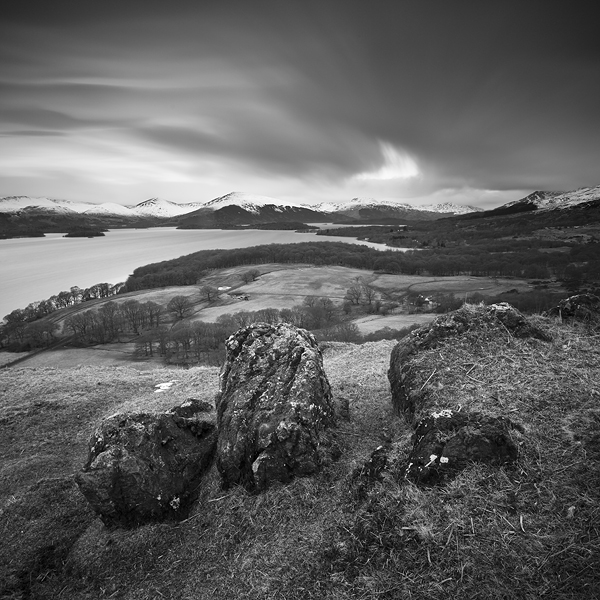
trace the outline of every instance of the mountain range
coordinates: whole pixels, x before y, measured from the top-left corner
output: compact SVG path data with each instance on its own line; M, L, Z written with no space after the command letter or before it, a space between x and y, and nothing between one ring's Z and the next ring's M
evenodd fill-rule
M268 223L317 223L321 222L356 223L382 223L438 220L447 217L480 218L489 216L515 214L522 212L559 210L600 201L600 186L582 188L569 192L537 191L521 199L487 211L476 207L448 203L420 206L393 201L382 201L371 198L355 198L346 203L324 203L312 205L241 192L233 192L209 201L181 204L158 198L151 198L136 205L126 206L109 202L98 204L62 200L45 197L11 196L0 198L0 233L5 235L14 233L62 231L79 227L112 228L125 227L175 226L186 229L239 227Z
M203 203L199 202L181 204L158 198L152 198L131 206L107 202L100 204L54 199L46 197L12 196L0 198L0 213L16 213L25 209L49 213L126 216L143 217L172 218L203 209L215 211L230 206L235 206L250 213L259 214L267 207L282 213L289 209L304 210L328 214L333 213L348 214L363 210L390 210L398 212L412 211L445 214L462 214L482 210L476 207L449 203L419 206L393 201L380 201L371 198L367 199L355 198L347 203L323 203L314 205L285 201L270 197L240 192L233 192Z

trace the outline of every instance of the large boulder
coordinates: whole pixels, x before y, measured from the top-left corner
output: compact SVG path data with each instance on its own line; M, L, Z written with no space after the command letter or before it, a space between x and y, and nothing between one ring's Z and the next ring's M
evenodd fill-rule
M197 495L198 485L214 454L217 437L215 415L209 403L191 399L165 413L119 413L106 418L93 433L89 445L89 454L83 470L76 475L76 482L92 507L107 525L129 527L152 522L184 518Z
M220 374L220 390L217 400L217 415L219 434L216 462L225 486L240 484L250 491L260 491L274 481L286 483L296 476L304 476L316 472L322 463L323 430L335 422L330 386L323 369L322 356L315 339L309 332L284 323L276 324L257 323L239 330L226 341L226 359Z
M420 352L433 348L446 339L463 335L471 331L483 336L506 336L518 338L534 338L550 342L550 336L508 303L501 303L488 306L480 305L466 305L455 311L435 318L431 323L413 331L399 342L392 351L388 373L391 389L393 406L396 413L405 417L409 423L414 425L426 415L428 407L426 403L428 395L414 385L415 374L419 367L415 359Z

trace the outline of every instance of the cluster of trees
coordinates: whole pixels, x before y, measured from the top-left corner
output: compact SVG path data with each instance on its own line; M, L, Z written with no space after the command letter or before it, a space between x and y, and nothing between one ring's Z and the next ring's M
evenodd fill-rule
M576 246L567 251L544 251L540 249L503 249L504 245L482 242L474 245L455 247L442 247L411 252L401 253L377 260L374 266L376 270L401 274L441 276L463 275L493 277L511 277L531 279L544 279L555 278L576 289L600 281L600 244L591 244L581 247ZM576 255L583 251L590 254L583 262Z
M305 242L296 244L273 244L230 250L205 250L171 260L151 264L135 269L133 273L127 280L123 292L177 285L193 285L205 274L211 270L241 266L252 266L273 263L294 264L303 263L317 265L336 265L362 269L373 270L376 260L393 256L397 252L376 250L366 246L348 244L343 242Z
M52 344L56 341L55 334L57 327L46 320L42 323L35 323L56 311L95 299L111 297L119 293L123 285L122 283L114 285L107 283L99 283L88 288L72 287L67 291L63 291L47 299L31 303L22 309L16 309L4 317L5 323L0 326L0 347L7 347L14 350L18 350Z
M225 354L225 340L238 329L259 322L276 323L285 322L314 331L318 341L334 341L360 343L385 339L399 339L417 326L399 329L386 328L363 336L354 322L343 319L340 312L329 298L317 298L315 302L306 302L288 309L269 308L256 311L241 311L220 316L216 323L194 322L180 322L170 329L163 327L147 330L137 338L135 351L138 356L161 356L167 364L187 364L200 363L217 365L223 362Z
M400 274L442 276L461 275L545 279L553 277L563 281L574 291L600 279L600 244L573 245L566 250L564 242L532 240L508 240L474 236L466 242L470 232L460 232L461 242L424 236L427 232L410 231L405 235L390 227L384 228L399 246L417 245L420 249L405 252L377 250L363 246L330 242L309 242L289 245L277 244L230 250L208 250L138 268L128 279L122 291L128 291L177 285L194 285L200 277L212 269L271 263L305 263L319 265L335 265Z
M166 306L152 301L140 302L134 299L109 301L87 310L82 307L65 319L62 334L62 338L79 345L94 345L133 340L135 344L135 355L148 357L160 355L166 363L177 364L206 363L217 364L224 359L224 343L227 337L240 328L256 322L278 323L285 322L317 332L320 339L353 342L358 343L375 339L393 338L405 333L387 328L380 336L362 336L352 320L351 312L372 310L378 300L373 289L362 283L356 284L362 293L353 296L353 306L347 301L340 305L327 297L307 296L301 304L283 309L268 308L256 311L240 311L220 316L215 323L191 322L187 319L192 313L194 305L189 296L179 295L172 298ZM28 348L40 347L56 341L57 325L45 320L29 324L29 328L20 339L21 345L27 340ZM207 299L216 289L206 286L202 289ZM259 272L250 270L248 276L258 277Z

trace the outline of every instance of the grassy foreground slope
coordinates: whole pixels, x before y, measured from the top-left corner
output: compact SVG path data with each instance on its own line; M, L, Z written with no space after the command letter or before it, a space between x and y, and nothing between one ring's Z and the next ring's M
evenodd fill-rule
M393 440L408 449L411 431L392 412L386 373L393 342L385 341L361 345L331 343L324 350L325 367L336 401L349 400L350 421L339 420L338 435L343 454L339 461L325 466L321 474L251 496L242 489L222 490L213 469L191 518L181 523L145 526L133 531L109 530L77 503L69 477L84 461L86 440L96 420L118 409L152 409L174 405L190 397L211 399L217 389L217 368L139 371L127 368L16 369L0 372L0 508L0 534L5 542L0 548L0 581L5 581L4 593L11 598L124 599L354 599L595 598L600 584L600 397L596 386L600 376L600 346L596 331L539 319L554 337L551 343L504 336L474 340L447 339L434 351L446 367L431 373L432 355L423 356L422 385L433 393L452 398L494 397L504 413L524 426L517 465L500 469L473 464L444 488L418 488L389 473L358 491L355 475L376 447ZM155 394L155 384L176 380L170 391ZM51 556L48 560L48 540L56 540Z

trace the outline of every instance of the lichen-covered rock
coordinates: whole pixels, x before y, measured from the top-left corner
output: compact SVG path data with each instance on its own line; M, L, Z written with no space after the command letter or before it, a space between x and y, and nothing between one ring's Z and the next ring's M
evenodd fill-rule
M443 340L476 331L486 335L501 335L519 338L534 338L546 341L551 339L547 333L535 325L520 312L507 303L500 303L488 306L480 305L465 305L456 311L437 317L429 324L413 331L399 342L392 351L388 373L392 395L392 403L396 413L405 417L411 424L420 419L419 411L427 407L422 406L424 395L413 386L414 369L413 358L421 351L434 348Z
M115 414L103 420L90 439L88 459L83 468L76 476L76 481L87 500L106 525L127 527L185 517L197 495L197 489L203 474L210 464L216 445L216 418L209 403L191 399L179 406L161 414L139 413L127 413Z
M556 317L567 320L576 320L596 324L600 324L600 297L592 294L579 294L560 301L557 306L547 311L546 315Z
M240 484L250 491L261 491L273 481L288 482L294 477L308 475L318 470L322 461L321 438L323 430L335 421L330 386L323 369L321 353L312 334L284 323L274 325L259 323L242 329L231 336L226 343L227 356L220 375L220 390L217 400L217 414L219 434L217 453L217 465L225 486Z
M424 419L419 423L413 436L414 444L408 460L405 477L415 482L436 483L455 474L472 462L478 462L495 465L500 465L512 462L518 457L518 448L510 432L519 427L505 417L493 417L475 412L467 413L444 410Z

